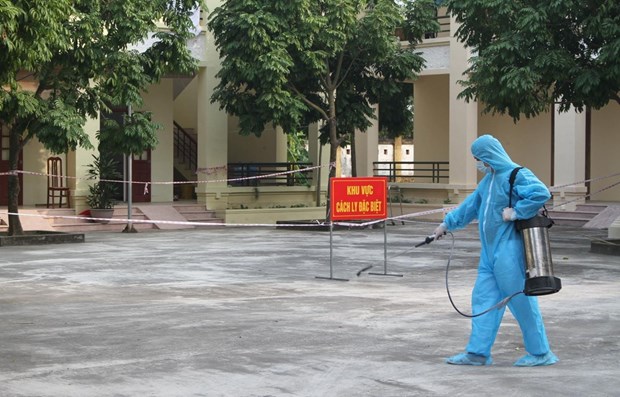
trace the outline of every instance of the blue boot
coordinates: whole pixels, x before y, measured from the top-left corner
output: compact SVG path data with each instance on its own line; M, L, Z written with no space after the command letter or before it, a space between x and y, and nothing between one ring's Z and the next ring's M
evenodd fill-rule
M553 365L559 361L558 357L550 351L545 354L539 355L532 355L528 354L522 357L514 363L514 366L523 367L544 366L549 365Z
M492 361L491 357L486 357L481 355L477 355L472 353L461 353L450 357L446 359L446 363L450 364L459 365L471 365L476 366L491 365Z

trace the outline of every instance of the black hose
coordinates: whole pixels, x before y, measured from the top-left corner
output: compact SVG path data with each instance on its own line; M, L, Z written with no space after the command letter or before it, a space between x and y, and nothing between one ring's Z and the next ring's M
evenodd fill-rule
M447 294L451 304L456 311L461 315L468 318L474 318L485 314L493 310L501 308L507 305L510 300L516 296L524 292L525 291L520 291L513 294L503 299L499 302L493 306L487 309L480 313L474 314L470 314L464 313L457 308L451 296L449 289L448 279L449 269L454 249L455 241L453 233L448 232L452 238L452 243L448 260L446 268L445 278L445 282Z

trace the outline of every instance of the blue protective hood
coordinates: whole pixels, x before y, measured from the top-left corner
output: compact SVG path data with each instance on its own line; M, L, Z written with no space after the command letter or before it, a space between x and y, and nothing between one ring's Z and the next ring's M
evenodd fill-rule
M519 165L512 161L500 142L494 137L490 135L482 135L473 142L471 148L471 152L474 157L488 164L496 171L503 171L507 169L512 169L519 166Z

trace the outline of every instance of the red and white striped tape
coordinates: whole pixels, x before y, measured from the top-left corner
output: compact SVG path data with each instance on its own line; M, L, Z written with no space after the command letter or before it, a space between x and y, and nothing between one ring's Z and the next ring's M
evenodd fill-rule
M145 188L148 193L148 185L164 185L191 184L210 183L233 182L243 181L257 179L272 178L272 177L304 172L320 168L333 167L333 163L325 165L308 167L302 169L278 172L256 176L225 179L186 181L148 181L150 182L140 181L112 180L106 179L99 179L96 181L118 183L145 184ZM47 177L55 175L45 173L21 170L13 170L6 172L1 172L0 175L16 175L20 174L27 175L43 176ZM61 176L65 179L84 180L93 181L93 179L70 176Z

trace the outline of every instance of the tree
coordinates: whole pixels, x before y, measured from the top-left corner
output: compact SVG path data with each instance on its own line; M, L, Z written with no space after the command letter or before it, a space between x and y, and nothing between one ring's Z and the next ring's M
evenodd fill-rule
M567 111L572 106L581 111L586 107L601 108L611 101L620 102L620 2L612 0L497 1L485 0L454 0L449 2L449 11L461 25L456 34L474 52L461 95L466 100L478 100L485 104L485 111L511 115L515 121L522 115L533 117L546 110L556 101L560 101L560 111Z
M401 83L398 91L393 94L382 98L379 105L379 124L380 134L384 137L391 139L399 137L413 138L413 84L409 83ZM407 112L404 112L400 109L407 109Z
M186 45L192 30L191 14L196 7L202 5L202 0L153 0L146 2L137 0L13 0L10 6L4 7L5 0L0 0L0 122L10 128L9 162L12 169L17 169L18 154L27 142L36 137L52 153L61 153L81 147L93 147L83 129L87 117L95 117L99 111L107 111L109 106L141 106L141 95L149 85L157 82L167 73L192 73L197 66ZM138 153L156 144L155 134L157 126L150 121L150 114L135 113L122 128L107 128L101 131L101 137L114 141L118 152L127 154ZM18 176L9 176L9 235L22 234L23 230L17 214L19 189ZM153 32L153 44L141 53L131 47L142 42ZM18 76L26 76L35 85L34 89L26 88ZM166 30L157 29L158 20L167 26Z
M399 90L401 81L413 79L422 68L424 63L422 56L411 49L402 48L394 35L396 28L406 26L404 16L407 9L421 13L435 7L431 0L417 0L404 3L391 0L239 0L227 2L215 9L209 20L209 27L214 33L216 45L222 58L222 67L217 76L220 80L212 96L228 113L239 117L241 133L260 135L268 122L280 125L287 132L297 131L300 126L321 120L326 124L321 135L323 143L330 142L330 162L335 162L337 149L355 129L366 130L374 116L372 106L384 97ZM428 28L419 31L434 30L433 19L423 19ZM335 171L333 167L329 175L334 177Z

